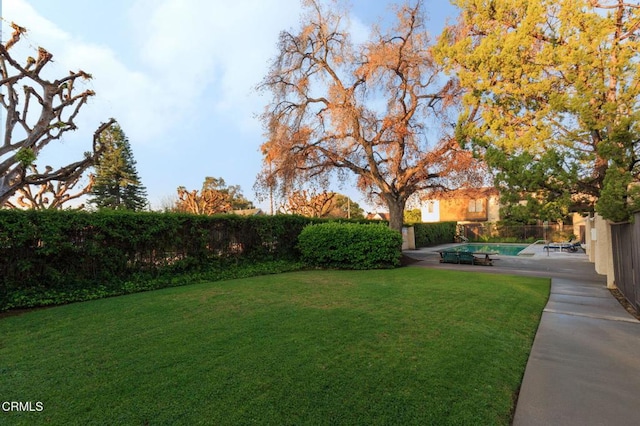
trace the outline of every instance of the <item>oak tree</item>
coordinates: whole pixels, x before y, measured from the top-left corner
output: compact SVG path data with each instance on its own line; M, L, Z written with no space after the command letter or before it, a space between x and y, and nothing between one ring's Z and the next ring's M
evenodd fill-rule
M57 168L46 167L44 171L40 171L34 166L38 157L46 146L55 141L60 140L65 133L76 130L75 120L81 108L95 93L89 89L81 91L81 81L92 79L91 75L83 71L70 71L68 75L54 80L47 80L45 67L52 62L53 55L43 48L38 48L36 58L30 56L22 63L11 56L11 48L20 41L26 29L12 23L13 32L10 39L0 45L0 104L5 111L2 136L0 143L0 205L4 205L21 189L25 190L30 185L39 186L46 185L50 182L63 182L75 180L92 165L100 150L98 140L99 136L113 121L109 121L100 125L94 134L92 151L85 153L85 158Z
M302 26L295 32L283 31L280 35L277 55L259 88L271 93L272 97L261 118L267 132L267 140L262 146L265 164L258 181L265 188L285 194L311 180L321 181L335 175L344 180L350 174L357 176L357 185L363 192L380 198L388 207L390 215L390 228L401 230L405 203L412 194L422 190L455 188L461 185L482 180L476 164L470 154L461 149L451 133L452 115L455 111L458 88L456 79L446 77L431 55L432 42L425 28L424 8L422 1L397 7L395 24L386 31L374 27L369 40L361 44L353 43L348 31L346 11L337 3L326 6L319 0L306 0Z
M459 122L459 137L484 157L496 173L497 182L512 205L521 200L529 200L543 220L565 214L569 208L596 211L613 220L625 220L640 200L637 187L640 180L640 84L640 5L619 0L454 0L461 12L458 22L445 30L436 56L452 71L457 74L465 91L464 101L465 111Z

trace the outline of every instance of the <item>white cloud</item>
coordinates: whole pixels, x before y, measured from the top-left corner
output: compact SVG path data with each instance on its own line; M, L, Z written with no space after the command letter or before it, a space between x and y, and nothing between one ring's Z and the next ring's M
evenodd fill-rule
M47 78L54 79L65 75L71 70L76 71L81 69L93 75L93 79L86 83L87 88L93 89L97 93L82 110L77 120L80 130L74 136L87 140L100 122L112 117L128 123L127 132L131 132L143 140L150 140L171 123L157 120L163 115L163 103L157 100L163 95L157 90L150 77L132 69L120 62L112 48L78 40L39 14L23 0L9 0L4 8L3 14L28 30L24 40L18 44L13 56L20 60L33 53L38 46L43 46L53 54L53 62L43 70Z
M107 15L99 17L111 23L94 28L89 24L73 26L83 15L74 16L73 0L60 0L61 7L42 16L25 0L3 0L3 16L30 29L24 46L35 51L40 44L53 53L55 62L49 68L54 77L65 75L71 70L83 69L95 77L86 85L97 93L78 115L79 130L66 137L63 161L68 160L72 146L80 153L89 149L92 135L99 123L113 117L119 121L132 143L144 183L148 186L150 195L164 196L179 185L198 186L206 175L222 176L231 184L241 184L246 193L250 193L253 179L260 168L260 157L257 151L262 138L260 123L253 118L268 100L252 90L266 74L270 59L275 56L279 31L298 27L301 0L122 0L112 8L102 8ZM365 39L370 31L361 21L351 18L355 41ZM67 27L61 29L58 12L65 15ZM118 37L104 36L105 26ZM188 165L177 172L179 164ZM98 38L96 31L103 31Z
M11 29L6 25L10 22L14 22L19 25L28 29L30 34L34 34L38 37L46 37L47 40L59 43L69 40L69 35L60 29L53 23L36 13L32 6L23 0L5 0L2 19L6 19L3 30L6 34L3 35L3 40L8 38L8 34Z
M217 97L206 102L208 108L214 108L214 112L227 111L247 104L252 87L258 83L266 72L268 59L273 55L278 32L295 22L299 14L299 0L276 0L272 1L256 0L231 1L165 0L159 3L147 0L139 0L131 10L130 19L135 23L137 43L142 60L177 98L187 99L196 98L214 83Z

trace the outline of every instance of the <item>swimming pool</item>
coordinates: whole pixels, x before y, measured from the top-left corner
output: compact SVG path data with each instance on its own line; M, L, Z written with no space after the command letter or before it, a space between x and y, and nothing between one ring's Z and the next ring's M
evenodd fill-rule
M505 244L483 243L468 243L450 248L449 250L468 252L475 252L496 253L500 255L511 256L516 256L523 250L529 246L525 244Z

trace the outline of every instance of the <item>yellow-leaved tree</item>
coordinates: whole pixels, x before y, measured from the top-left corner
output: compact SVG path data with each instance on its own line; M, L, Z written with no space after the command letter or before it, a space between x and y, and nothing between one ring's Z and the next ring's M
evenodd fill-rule
M609 220L624 221L638 207L640 174L640 5L619 0L454 0L461 12L458 22L446 29L436 51L436 57L453 73L457 75L464 90L464 112L459 121L458 136L484 157L496 174L496 182L503 193L503 201L513 206L512 215L524 207L518 201L527 200L529 213L536 214L541 219L551 220L573 209L596 210Z

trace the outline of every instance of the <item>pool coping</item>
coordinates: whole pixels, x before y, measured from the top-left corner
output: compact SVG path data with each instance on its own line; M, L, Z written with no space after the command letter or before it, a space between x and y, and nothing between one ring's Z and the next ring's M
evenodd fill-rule
M498 251L493 252L492 250L478 250L476 251L484 253L486 252L496 256L518 256L528 249L529 249L530 245L525 243L502 243L469 242L465 242L461 243L456 243L450 246L446 249L442 249L438 251L448 251L446 250L459 251L453 249L456 247L465 246L469 245L486 247L491 248L491 246L499 246L503 247L507 246L516 247L524 247L518 254L514 255L510 254L502 253ZM524 255L528 255L525 252Z
M515 256L511 255L495 254L498 258L502 256L514 259L520 258L555 259L578 260L583 261L588 258L583 249L573 253L560 250L557 251L544 249L544 244L540 244L532 243ZM436 246L419 248L414 250L407 250L406 253L416 252L431 253L437 253L444 250L451 249L455 247L467 244L484 244L488 245L492 244L509 245L525 245L522 243L477 243L470 242L466 243L453 243L443 244Z

